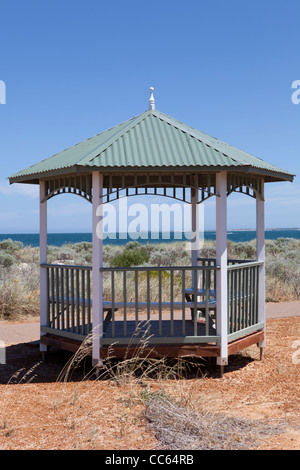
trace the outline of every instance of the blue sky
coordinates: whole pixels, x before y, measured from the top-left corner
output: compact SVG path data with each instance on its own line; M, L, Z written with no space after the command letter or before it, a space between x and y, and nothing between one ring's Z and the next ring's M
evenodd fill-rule
M299 33L300 2L296 0L274 1L209 0L112 1L90 0L81 1L1 0L1 16L0 41L1 46L0 79L6 83L6 104L0 104L0 233L33 233L38 231L38 195L36 187L19 185L9 186L6 177L61 150L145 111L148 105L149 86L155 86L156 109L297 175L300 171L300 106L292 103L292 81L300 80ZM266 227L300 227L300 185L297 176L294 183L267 184L266 193ZM91 231L91 206L76 196L57 197L49 202L49 232L80 231ZM228 228L253 228L255 224L255 203L250 197L233 195L229 199ZM205 228L214 229L214 201L204 207Z

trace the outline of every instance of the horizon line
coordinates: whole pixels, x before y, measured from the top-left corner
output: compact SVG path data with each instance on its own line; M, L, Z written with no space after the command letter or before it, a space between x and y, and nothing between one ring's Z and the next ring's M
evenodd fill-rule
M86 231L82 232L78 231L73 231L71 232L49 232L46 234L51 235L86 234L92 234L91 230L87 232ZM296 230L294 231L300 230L300 227L278 227L274 228L265 228L265 231L287 231ZM5 235L39 235L39 232L0 232L0 236ZM169 231L165 231L165 232L157 230L158 231L147 231L149 232L143 231L137 233L143 234L146 233L157 233L161 234L166 233L183 233L175 230ZM240 228L238 229L227 229L227 232L242 231L250 231L256 232L256 228ZM136 232L105 232L105 235L120 234L131 234ZM216 232L216 229L207 229L203 231L198 231L203 233L211 232Z

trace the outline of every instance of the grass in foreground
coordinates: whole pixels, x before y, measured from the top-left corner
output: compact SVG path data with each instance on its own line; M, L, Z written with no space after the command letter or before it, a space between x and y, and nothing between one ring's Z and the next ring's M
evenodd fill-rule
M266 420L252 420L244 418L231 417L221 412L213 412L206 406L204 401L200 408L197 402L197 410L194 409L194 400L191 396L185 380L190 371L190 366L193 362L192 358L181 359L169 361L164 358L153 359L149 357L143 357L143 351L148 345L146 335L136 350L135 356L116 362L112 356L105 360L99 374L95 375L95 369L90 370L84 379L95 378L95 386L104 380L117 387L119 394L119 399L124 405L124 412L119 416L120 435L124 436L127 430L131 408L137 405L142 406L142 411L134 423L139 427L142 421L146 427L155 437L158 443L157 448L165 450L242 450L253 449L260 445L267 437L282 433L284 428L282 424L272 424ZM90 353L91 342L89 337L67 364L58 380L67 382L71 379L73 370L77 368L86 355ZM70 402L77 403L77 408L80 409L80 401L86 398L86 392L80 393L77 387ZM171 388L178 393L171 394L166 391L165 384L170 382L174 384Z

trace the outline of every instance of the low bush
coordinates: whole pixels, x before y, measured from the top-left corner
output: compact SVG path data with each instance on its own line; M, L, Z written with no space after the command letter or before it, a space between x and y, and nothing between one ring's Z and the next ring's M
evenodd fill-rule
M15 253L19 251L23 248L23 244L22 243L18 241L14 241L10 239L8 239L0 242L0 251L5 251L9 253Z
M139 266L149 261L149 255L144 247L137 242L129 242L125 247L124 251L112 258L110 265L116 267L126 267Z
M0 251L0 266L7 268L11 266L15 263L16 259L15 258L12 254Z

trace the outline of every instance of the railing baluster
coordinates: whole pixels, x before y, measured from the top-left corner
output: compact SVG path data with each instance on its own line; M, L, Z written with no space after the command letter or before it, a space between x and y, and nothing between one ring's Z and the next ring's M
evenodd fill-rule
M59 329L60 329L60 300L59 283L59 270L60 269L56 268L56 328Z
M256 275L256 283L255 287L256 293L256 306L255 319L255 323L258 323L258 318L259 294L259 266L257 266L255 267Z
M249 268L245 268L245 308L245 318L246 326L247 328L250 324L249 319L249 311L248 307L249 303Z
M253 312L254 298L253 285L254 287L253 280L253 267L251 267L250 270L250 290L251 294L250 301L250 310L251 324L253 324L253 317L254 319Z
M51 267L51 288L52 296L51 300L52 306L52 320L51 324L52 328L55 328L55 272L53 267Z
M50 268L47 268L47 326L50 326Z
M252 293L253 291L252 314L252 322L256 321L255 320L255 316L256 312L255 313L256 307L256 292L255 288L256 284L256 274L254 266L252 269L253 289Z
M150 273L151 272L147 271L147 320L149 323L150 319Z
M65 323L64 319L65 313L65 307L64 288L64 272L63 268L60 268L61 276L61 280L60 278L61 284L61 329L64 330L65 328Z
M126 288L127 290L126 281L126 272L124 269L123 274L123 286L124 302L124 306L123 310L124 314L124 322L123 326L124 336L125 338L127 335L127 308L126 310L127 295Z
M193 310L194 330L194 336L197 336L198 322L198 311L197 307L198 293L197 273L197 272L196 268L192 270L193 288L193 297L194 303ZM206 278L205 281L205 285L207 281L207 279Z
M228 279L227 294L227 298L228 318L228 332L231 333L232 333L232 304L231 300L232 292L232 272L230 269L228 272Z
M89 334L91 330L91 279L90 272L91 271L87 270L87 334Z
M115 337L115 279L114 275L115 273L113 269L111 272L111 277L112 295L112 320L111 318L112 324L112 337Z
M81 314L82 320L82 334L87 334L86 328L85 309L86 311L85 304L86 295L85 290L85 270L82 270L81 275L81 283L82 281L81 288L81 310L82 316Z
M182 306L182 335L185 336L185 271L186 270L182 269Z
M247 288L247 268L244 268L244 291L243 296L244 314L244 328L248 327L247 308L248 289Z
M233 280L233 300L232 298L233 306L233 313L234 327L233 331L237 331L237 271L234 271Z
M76 269L76 329L77 333L80 333L80 280L79 276L80 272L79 269Z
M201 285L201 289L205 289L205 279L204 274L205 276L205 270L202 270L201 273L201 283L198 285ZM205 266L208 264L203 260L201 260L201 266Z
M75 330L75 297L74 278L74 271L72 268L71 273L71 329L73 333Z
M134 274L135 278L135 326L137 329L138 325L138 291L138 272L137 270Z
M244 327L244 312L243 308L244 298L243 300L244 292L244 288L243 290L244 282L244 269L242 268L240 268L240 310L241 318L240 325L240 329L243 329Z
M66 269L66 328L68 332L70 328L69 315L69 306L70 302L69 293L69 269Z
M209 334L209 305L210 285L210 270L207 270L205 273L206 280L205 299L205 335L208 336Z
M162 308L161 304L162 300L162 273L160 269L159 272L159 286L158 284L159 292L159 336L162 336Z
M170 328L170 332L171 336L174 336L174 271L172 270L170 270L170 323L171 321Z
M242 284L242 268L241 268L237 270L238 274L238 295L237 299L238 303L238 312L239 322L238 320L239 329L243 328L242 327L242 309L241 311L242 294L241 290Z
M214 268L213 273L213 288L216 292L216 271ZM215 266L214 267L216 266L216 261L215 261L213 262L212 262L211 266Z

